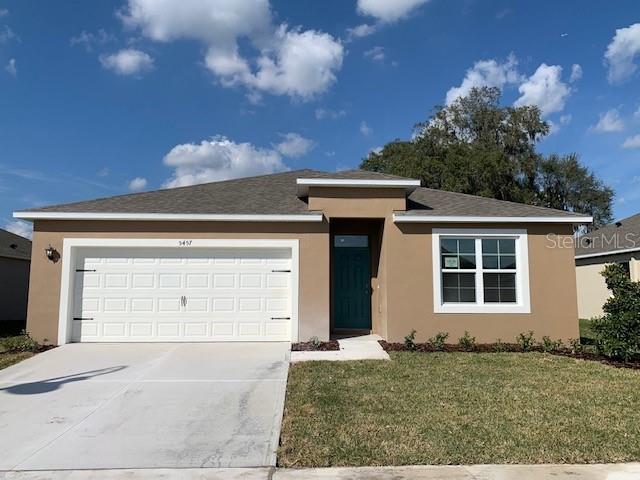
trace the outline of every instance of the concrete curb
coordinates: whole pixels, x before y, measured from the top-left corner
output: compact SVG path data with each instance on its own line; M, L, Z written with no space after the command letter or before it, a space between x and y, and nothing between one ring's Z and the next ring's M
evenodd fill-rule
M377 335L367 335L365 336L342 339L338 341L341 350L333 351L313 351L291 352L291 362L295 363L307 361L345 361L368 360L390 360L389 355L382 348L378 342L381 338Z

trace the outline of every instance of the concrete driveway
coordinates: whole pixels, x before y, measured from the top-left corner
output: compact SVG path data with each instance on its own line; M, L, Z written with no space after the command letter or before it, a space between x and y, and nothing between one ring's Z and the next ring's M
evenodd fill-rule
M274 466L284 400L289 356L287 343L192 343L188 344L69 344L46 352L0 372L0 470L223 467Z

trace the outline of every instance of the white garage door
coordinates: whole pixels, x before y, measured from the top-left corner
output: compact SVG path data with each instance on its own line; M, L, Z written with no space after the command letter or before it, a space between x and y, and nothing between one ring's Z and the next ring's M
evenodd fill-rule
M161 249L101 248L78 252L74 282L74 302L72 326L72 341L80 342L165 341L291 341L291 249L260 248L175 249Z

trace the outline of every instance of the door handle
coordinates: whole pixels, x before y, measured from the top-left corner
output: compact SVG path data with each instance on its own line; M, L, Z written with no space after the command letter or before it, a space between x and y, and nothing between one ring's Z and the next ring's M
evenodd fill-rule
M181 296L180 300L181 304L181 306L185 306L185 308L187 304L187 300L186 296L182 295L184 296Z

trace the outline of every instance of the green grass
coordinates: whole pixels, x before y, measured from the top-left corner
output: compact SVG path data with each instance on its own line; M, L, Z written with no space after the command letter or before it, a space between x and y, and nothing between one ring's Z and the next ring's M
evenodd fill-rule
M0 370L26 359L31 357L36 354L33 352L21 352L11 353L5 352L0 354Z
M431 464L518 463L578 463L640 461L640 371L614 368L598 363L535 353L429 353L391 352L392 361L328 362L309 362L291 365L279 453L279 466L299 467Z

